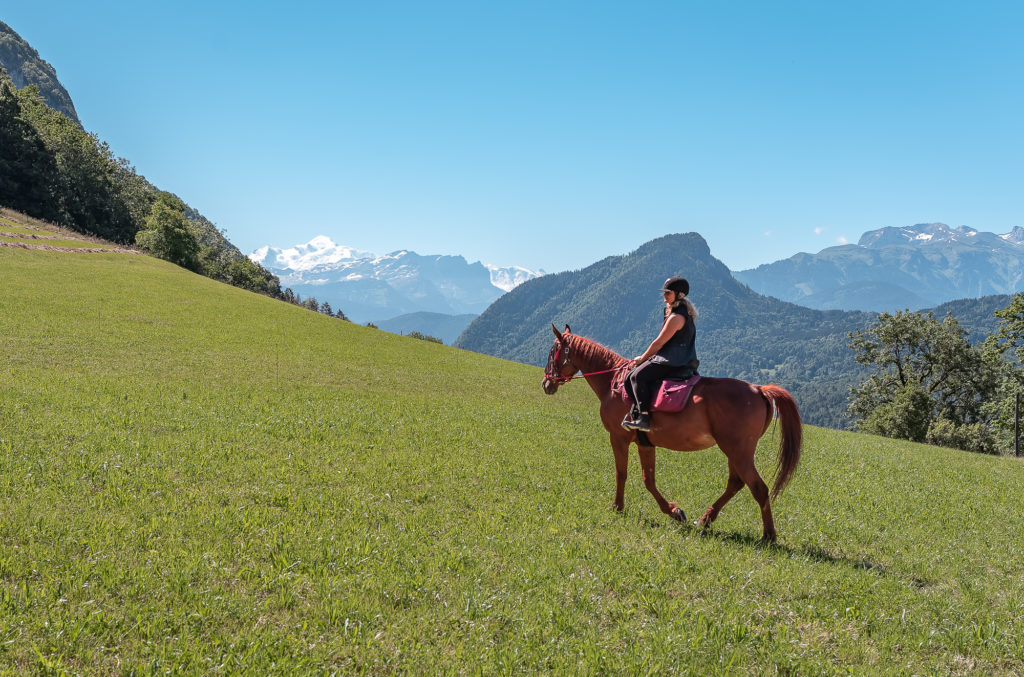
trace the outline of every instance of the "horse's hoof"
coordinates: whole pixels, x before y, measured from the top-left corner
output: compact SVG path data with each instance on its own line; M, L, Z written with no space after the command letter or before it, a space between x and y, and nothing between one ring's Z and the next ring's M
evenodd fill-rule
M621 506L613 503L613 504L608 507L608 510L620 513L624 511L624 506Z
M714 514L715 510L714 506L710 507L699 517L701 518L697 520L692 524L701 528L708 528L718 515Z
M669 503L670 511L670 516L674 519L681 522L688 522L684 511L675 504L673 503Z

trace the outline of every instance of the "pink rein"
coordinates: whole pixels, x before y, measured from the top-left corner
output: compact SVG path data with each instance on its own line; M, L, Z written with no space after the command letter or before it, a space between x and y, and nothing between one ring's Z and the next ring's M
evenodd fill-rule
M567 377L559 374L545 372L545 377L550 381L558 385L566 383L579 377L585 377L621 371L629 366L629 361L619 367L597 371L585 373L574 372L574 374ZM553 362L557 364L561 359L562 349L566 347L566 353L568 348L567 344L561 344Z

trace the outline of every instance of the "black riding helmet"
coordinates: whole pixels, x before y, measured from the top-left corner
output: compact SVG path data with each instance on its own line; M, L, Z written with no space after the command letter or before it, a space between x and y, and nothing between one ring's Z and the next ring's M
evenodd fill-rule
M689 284L687 280L679 276L672 276L665 281L661 290L659 291L671 291L688 295L689 291Z

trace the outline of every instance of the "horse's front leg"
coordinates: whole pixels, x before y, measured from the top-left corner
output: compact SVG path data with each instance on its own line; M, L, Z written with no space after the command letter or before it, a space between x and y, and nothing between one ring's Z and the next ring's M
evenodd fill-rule
M630 439L628 435L624 436L617 431L610 434L610 440L614 455L616 474L616 488L615 497L611 508L621 513L624 509L624 489L627 477L628 463L628 454Z
M679 521L686 522L685 512L674 503L667 501L657 489L655 478L655 446L638 446L638 450L642 468L644 484L656 501L660 509L666 514Z

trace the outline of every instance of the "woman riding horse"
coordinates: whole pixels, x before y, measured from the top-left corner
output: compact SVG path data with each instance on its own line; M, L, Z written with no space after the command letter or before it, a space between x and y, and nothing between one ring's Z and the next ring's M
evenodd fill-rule
M760 507L764 540L775 540L776 536L770 501L786 486L795 471L801 455L802 429L798 408L791 395L777 385L757 385L729 378L704 377L693 386L687 406L678 413L654 412L649 433L623 429L620 423L630 407L612 386L616 375L630 362L597 342L572 334L567 324L564 333L552 327L555 337L546 366L541 388L551 396L580 371L600 401L600 420L608 433L614 457L616 485L613 507L620 512L624 509L624 490L627 477L628 451L631 444L637 444L644 484L664 513L685 522L685 513L678 505L665 499L657 487L655 476L656 446L681 451L696 451L717 445L728 460L728 479L725 490L706 510L697 523L705 528L714 521L724 506L742 487L747 486ZM757 471L754 461L758 441L777 417L780 434L775 481L771 493Z
M622 422L622 428L650 432L650 406L659 382L667 378L686 380L694 374L699 364L695 348L695 322L697 314L695 307L688 299L689 283L682 277L674 276L667 279L662 287L665 303L664 316L661 331L644 353L631 361L625 386L635 405Z

